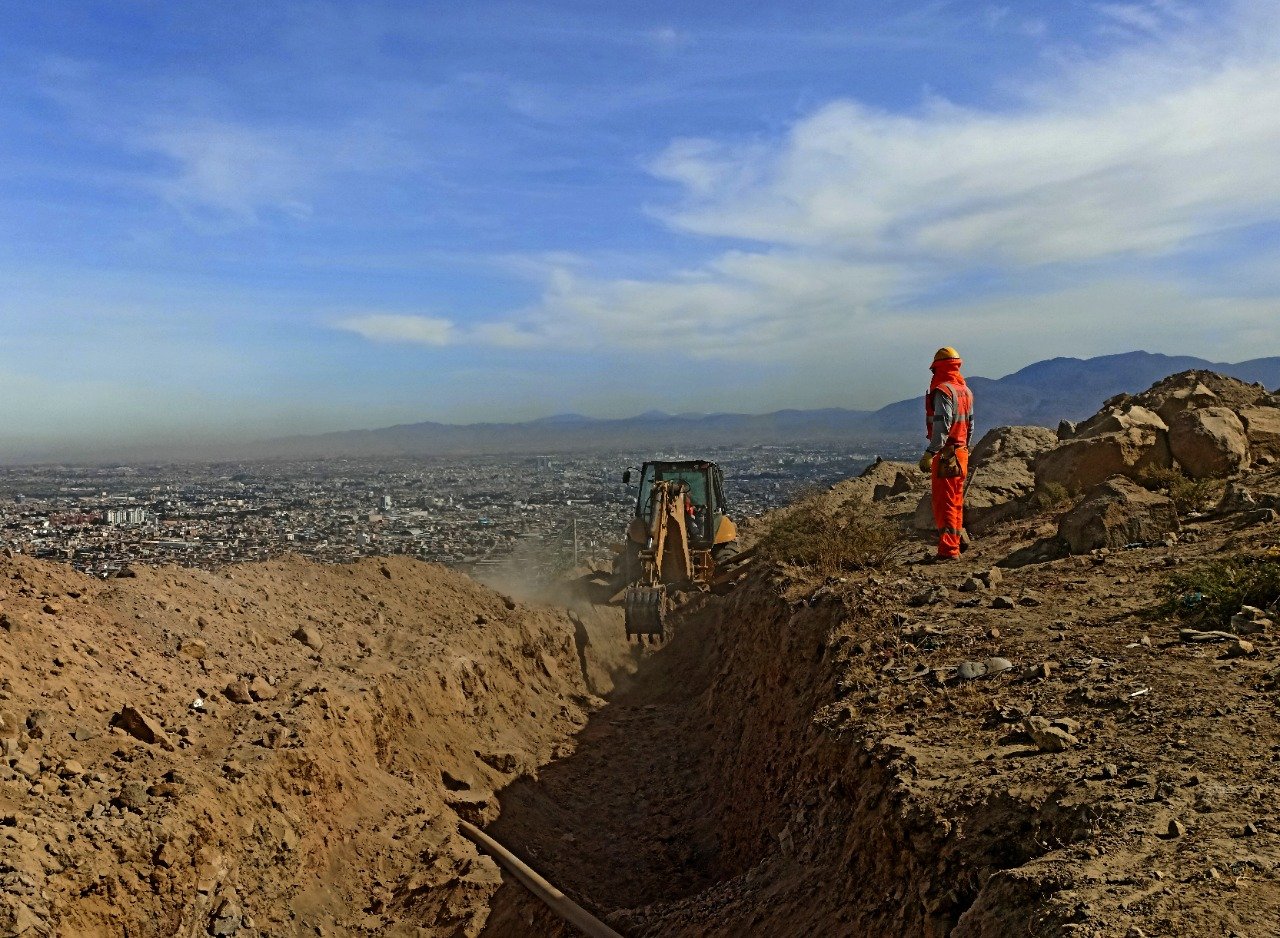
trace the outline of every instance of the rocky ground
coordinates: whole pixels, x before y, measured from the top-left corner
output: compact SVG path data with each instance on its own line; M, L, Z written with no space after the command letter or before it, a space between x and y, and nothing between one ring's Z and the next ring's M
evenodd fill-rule
M908 537L883 567L830 573L765 561L728 597L703 597L683 610L670 643L646 655L621 643L618 612L571 590L542 603L522 602L439 568L400 558L332 568L292 560L207 573L155 568L104 583L21 557L0 558L0 935L555 935L567 932L455 832L459 816L477 821L624 935L1274 936L1280 911L1279 731L1280 637L1273 594L1235 617L1205 618L1222 585L1195 587L1205 565L1237 556L1280 565L1280 475L1269 435L1280 410L1266 391L1201 373L1171 379L1140 398L1112 402L1079 428L995 430L975 452L975 542L958 564L921 564L926 542ZM909 530L924 486L914 467L883 462L826 495L834 522L870 516ZM1056 474L1065 460L1096 479L1072 492Z
M670 645L647 662L636 684L591 718L572 756L505 790L495 831L629 935L1273 935L1280 910L1280 817L1276 808L1280 735L1275 726L1280 635L1266 619L1244 628L1245 642L1188 640L1186 622L1161 610L1157 589L1170 575L1242 546L1280 552L1280 524L1235 516L1187 522L1176 541L1000 566L1058 531L1055 512L1011 522L999 535L978 539L959 565L905 563L877 573L822 580L788 567L689 613ZM486 935L553 934L552 924L510 886ZM1250 478L1258 493L1280 493L1280 474L1268 471Z

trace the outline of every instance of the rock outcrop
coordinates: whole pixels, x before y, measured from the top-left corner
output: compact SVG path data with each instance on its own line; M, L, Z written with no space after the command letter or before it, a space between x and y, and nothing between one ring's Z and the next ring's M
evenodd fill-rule
M1247 406L1240 409L1238 413L1254 456L1267 455L1280 458L1280 407L1266 406Z
M1106 432L1091 436L1077 436L1042 454L1035 461L1035 481L1038 488L1056 484L1072 494L1085 491L1116 474L1135 479L1154 469L1166 469L1173 465L1166 432L1149 424L1135 423L1122 430Z
M1171 453L1184 472L1193 479L1220 478L1234 474L1247 464L1249 457L1249 443L1244 425L1238 415L1228 407L1212 406L1185 410L1175 416L1169 429L1169 447Z
M1186 371L1167 377L1139 395L1119 395L1107 401L1098 413L1074 427L1061 426L1057 434L1060 444L1038 455L1035 464L1036 488L1060 486L1072 495L1086 492L1114 474L1140 480L1154 470L1178 469L1194 479L1231 477L1247 466L1252 459L1280 457L1280 397L1259 386L1207 371Z
M1068 544L1072 553L1078 554L1105 547L1119 547L1136 542L1158 542L1168 534L1179 530L1179 524L1173 500L1142 488L1124 476L1113 476L1094 488L1084 500L1060 520L1058 536Z

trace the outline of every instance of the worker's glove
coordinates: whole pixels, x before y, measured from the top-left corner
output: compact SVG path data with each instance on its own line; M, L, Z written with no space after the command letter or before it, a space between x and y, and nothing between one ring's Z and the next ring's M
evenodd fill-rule
M932 471L933 453L926 452L919 461L918 465L920 470L925 473L929 473Z

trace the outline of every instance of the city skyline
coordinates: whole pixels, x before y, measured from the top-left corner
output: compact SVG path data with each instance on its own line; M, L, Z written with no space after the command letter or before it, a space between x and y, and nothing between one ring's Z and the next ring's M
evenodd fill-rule
M409 423L523 420L567 412L616 418L646 411L762 413L786 407L871 409L916 394L933 347L957 344L973 372L996 378L1040 359L1145 350L1232 362L1276 354L1280 273L1270 249L1280 231L1280 12L1264 2L1028 3L815 4L806 11L655 3L638 12L577 3L419 4L10 4L0 14L0 225L0 390L11 403L0 441L7 449L243 439Z

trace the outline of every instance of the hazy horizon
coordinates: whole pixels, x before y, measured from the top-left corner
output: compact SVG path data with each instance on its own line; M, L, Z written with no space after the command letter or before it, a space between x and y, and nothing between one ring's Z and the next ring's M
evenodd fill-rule
M871 409L920 393L933 349L956 344L972 373L997 378L1039 360L1145 350L1233 362L1278 354L1280 174L1280 8L1263 0L910 4L761 9L720 2L616 8L560 0L429 7L405 2L180 5L15 2L0 9L0 225L0 391L9 403L0 438L6 452L78 452L94 446L195 446L421 422L512 422L571 412L609 419L648 411L765 413L785 408Z

